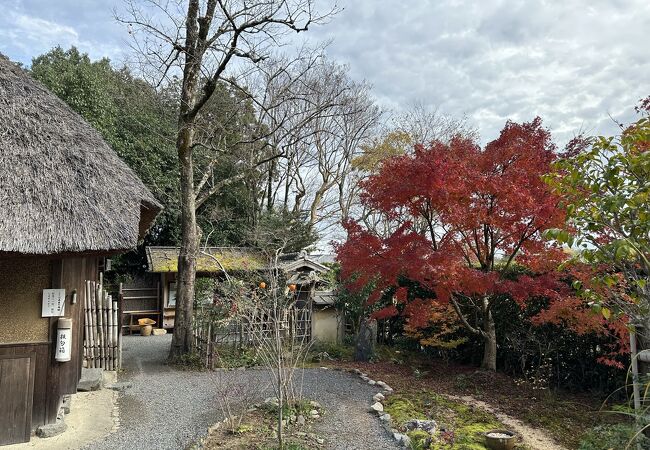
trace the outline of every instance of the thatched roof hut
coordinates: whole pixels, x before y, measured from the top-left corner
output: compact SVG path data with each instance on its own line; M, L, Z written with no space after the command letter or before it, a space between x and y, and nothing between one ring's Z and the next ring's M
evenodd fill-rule
M89 252L111 252L133 248L149 227L162 207L136 175L103 140L99 133L78 114L24 71L0 54L0 254L59 254Z

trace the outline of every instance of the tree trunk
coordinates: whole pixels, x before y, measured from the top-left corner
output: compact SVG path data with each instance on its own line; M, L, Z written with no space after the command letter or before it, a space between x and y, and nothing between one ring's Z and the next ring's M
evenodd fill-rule
M650 350L650 319L644 319L641 324L636 324L637 333L638 351ZM642 378L647 377L647 374L650 374L650 363L643 361L639 360L638 362L640 374Z
M192 340L193 308L195 287L196 269L196 259L199 247L199 239L196 221L196 212L193 174L192 147L194 131L192 125L188 124L182 128L179 134L177 145L180 165L181 199L181 216L182 238L178 261L177 298L175 312L174 330L169 358L172 362L182 355L192 352Z
M488 307L489 300L487 298L483 300L483 329L484 351L483 360L481 364L481 368L492 371L496 371L497 344L496 331L494 319Z
M355 351L355 361L368 362L374 355L375 347L375 343L377 339L377 321L368 319L362 321L356 342Z

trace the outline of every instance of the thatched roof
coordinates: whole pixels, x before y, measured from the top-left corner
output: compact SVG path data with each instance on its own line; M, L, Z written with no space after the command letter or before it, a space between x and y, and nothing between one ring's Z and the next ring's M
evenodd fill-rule
M269 270L269 261L262 253L254 249L241 247L208 247L201 249L197 258L197 273L220 273L224 269L229 272L249 272ZM178 272L178 259L180 251L179 247L169 247L148 246L146 250L149 271L157 273ZM285 272L294 274L297 278L291 282L300 282L300 276L309 272L322 273L329 271L327 267L310 260L306 255L296 254L281 255L278 267Z
M233 247L209 247L201 250L197 258L197 273L218 273L222 272L222 268L229 272L247 272L263 270L268 267L268 263L261 253L249 248ZM146 250L149 271L158 273L178 271L178 265L179 247L147 247Z
M86 252L111 252L135 247L162 207L137 176L103 140L99 133L61 100L0 54L0 253L39 254L56 254Z

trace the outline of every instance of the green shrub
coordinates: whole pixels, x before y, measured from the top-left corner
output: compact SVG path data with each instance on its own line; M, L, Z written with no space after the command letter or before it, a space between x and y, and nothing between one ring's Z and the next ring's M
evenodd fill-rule
M592 450L625 449L628 444L636 433L634 426L626 424L618 424L614 425L603 425L594 427L583 436L579 446L577 450ZM640 441L642 449L650 449L650 439L640 434ZM628 448L636 450L636 447L633 442Z
M204 362L198 352L191 352L193 353L184 354L171 361L170 360L170 364L181 370L204 370L205 368Z
M227 345L222 345L214 349L217 359L217 366L224 368L251 367L258 364L258 357L257 352L254 348L248 347L239 348Z
M354 347L342 344L315 341L310 350L311 357L308 359L314 362L319 362L323 360L324 352L331 358L337 360L351 360L354 353Z

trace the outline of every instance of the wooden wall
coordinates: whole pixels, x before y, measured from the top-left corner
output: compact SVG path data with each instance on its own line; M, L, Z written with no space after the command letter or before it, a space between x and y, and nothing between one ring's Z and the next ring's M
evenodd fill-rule
M48 388L46 414L46 423L51 423L56 420L62 396L76 393L76 387L81 374L83 359L83 338L84 316L85 280L97 280L98 258L86 257L78 257L76 258L67 258L53 261L52 270L52 288L62 288L66 290L66 296L65 317L72 318L73 325L72 356L71 361L62 363L55 362L54 355L57 323L58 318L50 318L50 348L48 378ZM72 295L76 289L76 304L71 304Z
M55 360L56 330L58 318L45 319L47 332L37 335L42 339L36 343L29 329L30 325L26 322L25 342L17 342L14 334L4 336L0 334L0 356L7 358L25 357L33 361L33 391L31 409L31 428L35 429L39 425L55 422L63 395L76 393L76 388L80 377L83 360L83 337L85 280L97 280L98 260L95 256L58 258L36 257L28 258L36 265L48 264L51 276L47 286L38 286L37 292L31 292L26 296L14 296L2 300L29 302L28 309L33 316L31 322L36 326L44 321L40 316L40 309L43 288L62 288L66 290L65 317L73 319L72 361L60 363ZM29 278L30 274L23 271L6 271L0 286L12 282L12 276L16 284L23 285L25 278ZM13 261L22 261L16 265L25 264L26 258L17 258ZM76 303L72 304L73 293L76 289ZM0 398L8 393L0 392Z

